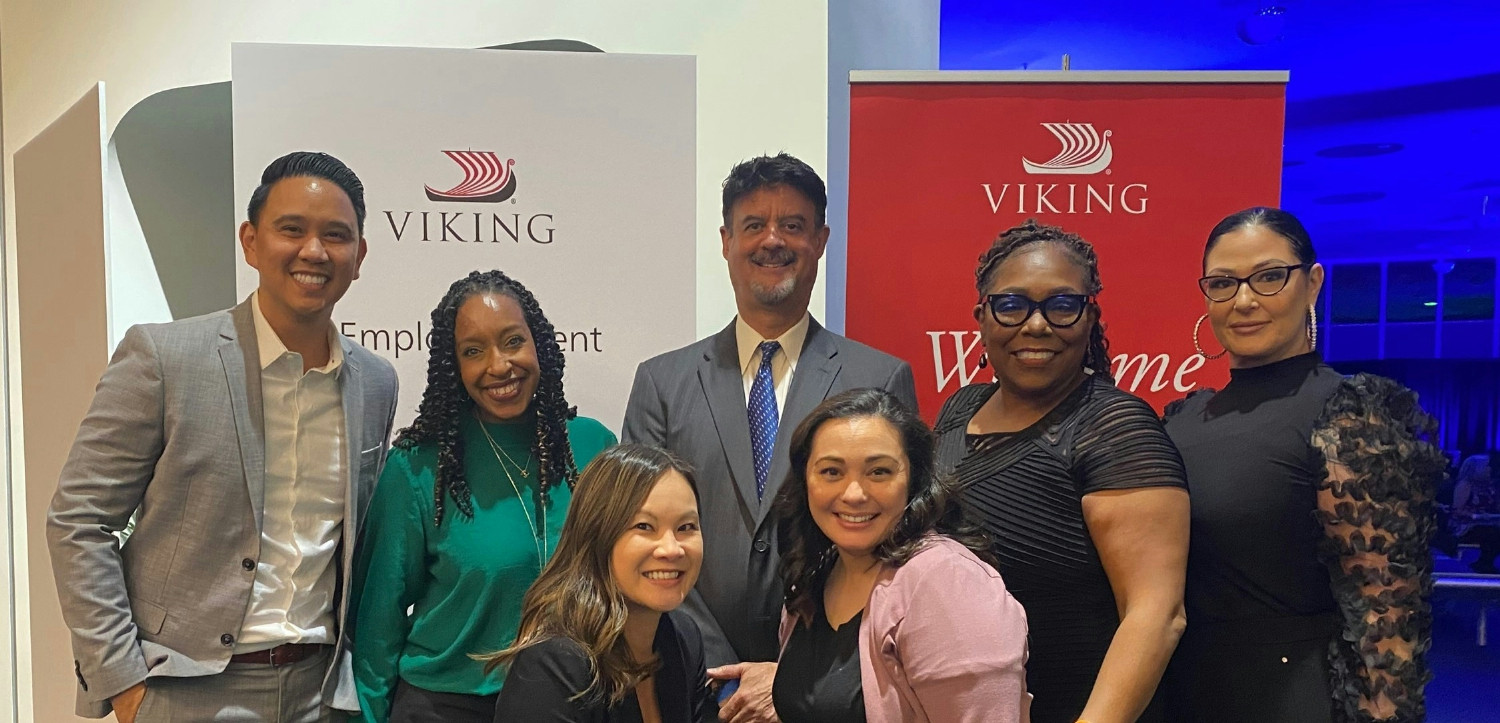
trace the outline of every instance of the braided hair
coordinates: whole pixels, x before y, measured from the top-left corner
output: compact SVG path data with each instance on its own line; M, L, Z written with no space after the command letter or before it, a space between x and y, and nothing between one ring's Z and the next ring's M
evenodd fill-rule
M1053 244L1063 250L1085 274L1083 293L1096 297L1103 289L1098 268L1098 260L1093 246L1079 235L1067 232L1059 227L1040 224L1034 219L1029 219L1023 223L1002 232L985 252L980 255L975 275L976 288L981 296L981 303L997 269L1002 262L1024 248L1043 243ZM1095 319L1089 335L1089 346L1084 361L1085 366L1097 373L1110 377L1109 347L1098 305L1094 302Z
M475 405L461 380L455 345L455 326L458 309L471 297L481 294L499 294L513 299L520 306L535 346L540 372L537 389L530 406L536 420L536 435L531 449L539 464L538 485L542 504L546 503L551 486L561 483L572 489L578 474L567 433L567 423L577 412L566 403L563 386L564 357L550 324L535 298L521 283L496 270L484 272L476 271L453 283L431 315L428 378L416 420L399 432L394 445L405 450L420 444L431 444L437 447L438 467L434 493L434 525L441 525L445 511L445 497L451 497L461 515L472 520L474 510L463 464L464 444L460 430L464 415L472 415Z

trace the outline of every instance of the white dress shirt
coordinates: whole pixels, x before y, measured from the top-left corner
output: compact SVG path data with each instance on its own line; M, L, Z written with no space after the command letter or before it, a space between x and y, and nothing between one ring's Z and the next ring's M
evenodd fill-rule
M346 432L339 378L344 356L334 328L329 327L330 359L325 366L304 372L302 355L289 351L262 314L256 294L251 301L259 353L265 440L265 489L260 554L250 601L235 648L236 654L267 649L289 642L328 643L335 642L336 559L341 541L348 481Z
M806 339L810 323L810 315L805 312L801 320L776 339L765 339L737 315L735 325L737 346L742 372L744 389L748 406L749 393L761 363L759 345L764 341L778 341L781 347L772 358L771 362L778 416L782 413L796 365Z

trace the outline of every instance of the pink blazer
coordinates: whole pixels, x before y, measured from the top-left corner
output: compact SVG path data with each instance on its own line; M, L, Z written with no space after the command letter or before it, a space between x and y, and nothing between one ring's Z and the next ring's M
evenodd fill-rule
M948 723L1028 723L1031 696L1026 691L1027 625L1023 607L1010 595L998 573L961 544L944 536L932 535L925 546L904 565L883 569L870 595L859 629L862 687L867 720L871 723L935 722ZM780 639L783 649L796 621L783 610Z

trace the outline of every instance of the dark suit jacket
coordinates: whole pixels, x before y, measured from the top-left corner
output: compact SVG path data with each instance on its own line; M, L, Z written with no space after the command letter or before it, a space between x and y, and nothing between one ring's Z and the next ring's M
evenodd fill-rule
M763 498L757 499L746 398L733 321L717 334L642 363L637 371L623 423L622 441L660 445L685 459L696 469L705 552L701 577L683 607L703 631L708 664L714 666L737 662L775 661L778 653L777 632L784 597L778 574L779 550L772 502L788 472L790 436L799 422L823 399L851 388L874 387L886 389L916 409L913 373L906 362L830 332L812 320L784 403Z
M173 322L130 327L104 373L63 469L47 518L47 538L64 618L70 629L78 683L76 713L101 718L110 710L110 697L151 676L189 677L217 674L227 666L251 596L260 549L265 490L265 446L259 354L252 311L247 300L233 309ZM346 613L352 557L358 526L384 460L396 405L397 381L391 364L341 336L344 364L340 376L347 445L347 483L335 614L340 634L323 689L326 705L357 711L349 659ZM134 530L122 547L113 532L124 529L134 512L138 514Z
M592 697L573 701L574 696L589 687L593 675L583 649L570 638L552 638L525 650L512 662L496 706L495 723L635 723L642 720L638 704L632 696L611 707ZM654 673L656 694L663 723L703 723L711 696L703 656L703 643L699 629L687 615L675 611L662 616L653 645L662 666Z

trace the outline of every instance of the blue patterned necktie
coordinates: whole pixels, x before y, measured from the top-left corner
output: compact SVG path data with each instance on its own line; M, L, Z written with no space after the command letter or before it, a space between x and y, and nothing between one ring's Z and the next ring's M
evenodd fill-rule
M781 347L778 341L764 341L758 347L761 359L749 393L748 404L748 417L750 428L758 500L763 497L779 422L772 368L772 358Z

